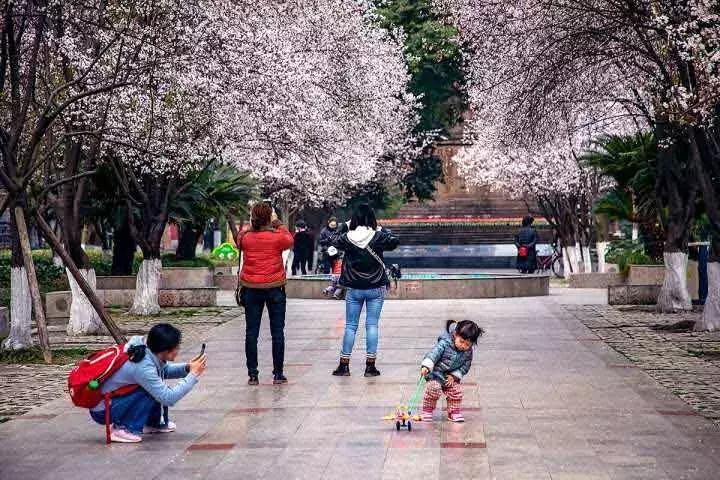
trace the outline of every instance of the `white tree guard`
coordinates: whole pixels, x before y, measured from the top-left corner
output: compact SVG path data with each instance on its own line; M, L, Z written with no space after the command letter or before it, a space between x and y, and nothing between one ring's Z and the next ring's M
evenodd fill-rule
M588 273L592 273L592 264L589 246L582 246L582 252L583 272Z
M5 340L2 345L3 349L16 350L28 348L32 346L31 326L32 314L32 303L26 271L24 267L13 267L11 270L11 286L10 315L11 323L9 336Z
M598 259L598 272L605 273L606 269L607 269L606 264L606 253L608 242L597 242L596 244Z
M563 256L564 274L565 278L569 278L569 275L575 274L580 272L579 252L579 248L576 244L572 246L567 246L563 248Z
M71 303L70 316L67 328L67 334L71 336L78 335L93 335L106 333L106 330L99 316L88 299L75 280L69 270L66 271L71 291ZM97 288L96 274L94 269L80 269L80 272L94 292Z
M695 331L711 331L720 330L720 263L711 261L708 265L708 296L707 296L702 317L695 325Z
M689 293L687 283L687 274L688 258L687 253L681 252L664 252L665 273L664 280L658 299L657 307L660 312L669 313L692 309L692 304Z
M141 265L136 278L136 291L130 313L138 315L151 315L159 313L161 310L159 304L159 290L162 268L162 263L160 259L144 259Z

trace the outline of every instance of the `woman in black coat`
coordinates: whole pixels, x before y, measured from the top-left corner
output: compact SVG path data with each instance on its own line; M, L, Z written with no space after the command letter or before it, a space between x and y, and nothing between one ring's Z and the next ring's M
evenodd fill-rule
M339 286L347 288L346 299L346 321L339 366L332 374L338 376L350 376L349 364L361 313L364 306L366 311L366 367L364 375L370 377L381 375L375 364L378 344L379 322L387 287L390 283L384 263L383 252L394 250L399 244L398 238L385 228L378 227L374 212L368 204L361 204L355 210L349 224L343 224L332 238L331 245L344 252L341 275L339 281Z

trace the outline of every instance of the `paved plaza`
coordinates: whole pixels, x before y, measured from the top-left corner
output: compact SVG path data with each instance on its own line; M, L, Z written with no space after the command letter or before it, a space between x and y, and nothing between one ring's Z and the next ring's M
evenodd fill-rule
M103 428L91 422L86 411L72 407L67 398L52 401L0 426L0 479L122 478L171 479L201 478L276 479L421 479L576 480L641 479L664 480L720 478L720 432L715 425L602 341L562 304L600 302L603 296L583 290L542 298L451 301L388 301L382 316L378 378L364 379L364 337L359 337L351 365L352 377L332 378L343 328L343 302L293 300L288 303L286 372L291 382L284 386L271 386L270 347L266 321L261 342L261 386L249 388L244 363L244 324L242 316L209 330L206 341L211 365L197 388L170 412L179 429L174 434L149 436L139 445L104 444ZM438 410L432 424L418 424L412 432L398 431L380 419L413 390L421 359L449 318L477 320L487 331L476 350L474 365L464 382L466 424L449 424ZM184 358L194 355L198 344L187 344Z

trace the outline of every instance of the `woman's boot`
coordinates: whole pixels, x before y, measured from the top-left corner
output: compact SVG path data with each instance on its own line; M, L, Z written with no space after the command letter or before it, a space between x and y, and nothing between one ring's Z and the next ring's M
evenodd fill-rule
M335 370L331 373L335 376L350 376L349 363L349 358L341 358L340 361L339 365L336 370Z
M380 375L380 371L376 368L375 363L376 359L373 357L368 357L366 361L366 367L364 376L367 377L373 377L378 376Z

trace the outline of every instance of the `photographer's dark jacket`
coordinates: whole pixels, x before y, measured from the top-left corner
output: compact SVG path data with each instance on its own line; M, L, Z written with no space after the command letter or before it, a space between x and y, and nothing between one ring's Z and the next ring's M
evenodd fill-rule
M390 284L384 264L377 261L367 249L371 248L380 259L384 261L383 252L395 250L399 244L399 239L389 230L382 228L375 230L368 227L358 227L354 230L348 230L344 223L330 239L331 245L344 252L344 256L341 275L338 283L344 287L364 290L385 287Z

